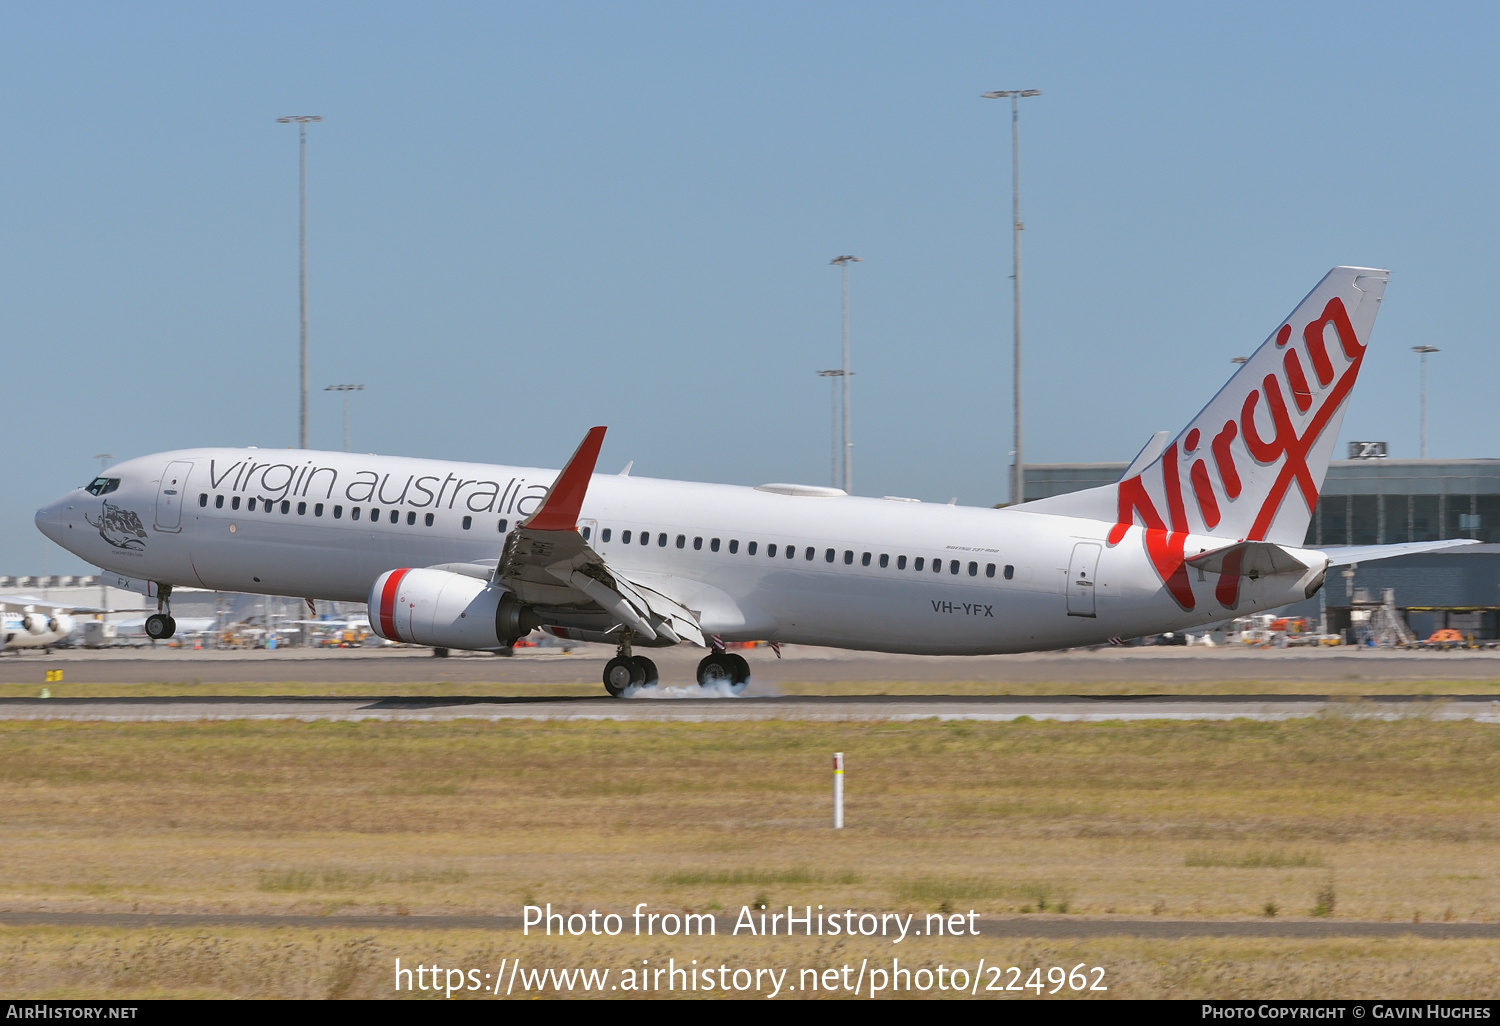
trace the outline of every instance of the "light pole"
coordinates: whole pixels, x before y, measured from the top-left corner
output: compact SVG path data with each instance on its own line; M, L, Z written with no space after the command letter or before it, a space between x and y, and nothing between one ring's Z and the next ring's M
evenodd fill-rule
M1427 388L1426 359L1428 354L1440 352L1440 348L1429 345L1412 346L1412 351L1420 355L1420 457L1426 459L1428 455L1427 432Z
M1012 110L1013 175L1013 219L1014 347L1013 359L1014 453L1011 500L1013 504L1024 502L1024 479L1022 445L1022 359L1021 254L1020 233L1024 226L1020 218L1019 197L1019 99L1041 95L1040 89L994 91L982 94L982 98L1010 98Z
M850 381L849 322L849 284L848 265L853 262L862 262L862 258L850 255L841 255L832 259L829 263L840 267L842 279L842 368L840 374L842 381L842 441L843 463L843 490L852 495L852 439L850 429Z
M310 122L319 122L323 120L322 116L300 115L277 118L277 123L297 123L299 128L299 243L300 339L300 396L299 447L305 450L308 446L308 388L306 259L306 125Z
M831 458L830 485L837 488L839 484L839 454L841 449L840 438L840 389L838 380L831 380L832 417L831 438ZM817 376L833 379L842 378L844 373L841 369L819 370Z
M344 452L350 452L349 396L350 392L366 390L364 384L340 384L327 386L324 391L343 393L343 412Z

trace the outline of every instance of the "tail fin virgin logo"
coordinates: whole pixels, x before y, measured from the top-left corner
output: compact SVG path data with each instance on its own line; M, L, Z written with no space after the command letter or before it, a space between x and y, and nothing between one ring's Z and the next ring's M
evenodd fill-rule
M1263 540L1271 528L1288 492L1295 483L1309 512L1315 508L1319 486L1308 457L1347 397L1357 377L1366 349L1359 341L1343 301L1335 296L1302 331L1302 341L1316 382L1309 381L1298 347L1289 345L1294 329L1286 323L1274 337L1287 387L1273 369L1245 396L1237 417L1231 416L1218 427L1208 447L1217 480L1202 455L1192 460L1188 473L1193 502L1206 530L1211 531L1226 521L1245 533L1234 540ZM1118 545L1139 520L1148 557L1170 594L1183 610L1194 610L1196 603L1185 563L1185 547L1190 528L1179 460L1179 442L1174 441L1147 471L1119 483L1117 520L1107 536L1108 545ZM1237 567L1227 564L1215 590L1218 601L1227 609L1235 608L1239 586ZM1143 477L1158 466L1168 514L1164 521ZM1337 375L1325 342L1325 331L1332 326L1347 362ZM1180 441L1184 460L1198 452L1204 434L1195 424ZM1267 490L1246 490L1245 478L1265 479L1257 470L1278 468ZM1265 439L1254 418L1263 399L1275 433ZM1234 507L1241 497L1260 504L1253 518L1236 514ZM1200 419L1222 409L1216 400ZM1306 419L1300 434L1294 421ZM1287 403L1288 392L1297 414Z

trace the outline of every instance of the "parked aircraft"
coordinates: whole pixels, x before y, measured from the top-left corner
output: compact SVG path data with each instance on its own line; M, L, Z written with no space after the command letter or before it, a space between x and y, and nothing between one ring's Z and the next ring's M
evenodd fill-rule
M606 429L594 427L562 471L315 451L195 448L132 459L39 510L35 523L51 540L104 569L144 582L161 607L146 625L155 638L174 633L169 601L173 585L367 603L373 628L384 638L441 648L502 649L539 626L566 638L614 643L618 653L603 670L609 692L656 680L656 667L635 649L689 642L711 649L698 668L699 683L748 680L749 666L725 642L757 639L894 652L968 654L1054 649L1193 628L1315 595L1330 565L1459 543L1374 547L1335 557L1302 545L1387 281L1384 270L1340 266L1329 273L1176 437L1153 439L1117 484L996 510L854 497L832 488L789 484L744 487L592 474Z

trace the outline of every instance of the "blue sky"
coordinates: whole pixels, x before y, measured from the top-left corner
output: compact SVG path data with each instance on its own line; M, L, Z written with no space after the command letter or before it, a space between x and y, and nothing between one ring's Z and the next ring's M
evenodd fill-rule
M1128 459L1155 429L1178 429L1333 264L1390 266L1393 276L1343 438L1386 439L1397 457L1417 454L1416 343L1443 347L1431 364L1431 455L1493 457L1499 358L1492 340L1496 221L1496 8L1481 5L699 4L137 4L12 4L0 10L0 306L10 482L0 495L0 572L82 571L31 526L33 508L92 475L98 451L127 456L202 444L285 446L297 441L296 131L276 116L321 113L308 142L312 445L341 448L340 403L323 385L365 382L352 407L356 450L559 466L592 423L609 424L602 469L635 460L636 474L745 483L829 480L830 391L815 372L839 361L838 253L864 257L852 272L855 491L984 504L1005 500L1010 431L1009 106L978 97L991 88L1038 88L1022 119L1028 461Z

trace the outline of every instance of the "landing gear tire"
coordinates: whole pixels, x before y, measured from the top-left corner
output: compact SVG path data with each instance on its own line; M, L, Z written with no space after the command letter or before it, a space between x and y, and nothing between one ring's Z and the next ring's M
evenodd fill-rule
M732 680L735 685L743 685L748 683L751 673L749 663L741 656L734 653L726 653L723 658L731 664Z
M642 656L634 656L629 659L637 668L642 676L641 682L643 686L655 686L659 680L659 673L655 663L651 660Z
M449 657L451 651L446 647L435 647L433 650L434 657L443 658Z
M707 687L722 683L734 684L734 669L730 658L727 653L715 652L707 656L698 664L696 677L700 686Z
M612 697L620 697L628 687L642 685L646 682L645 669L634 658L617 656L607 663L603 673L603 685Z
M172 637L176 632L175 620L168 614L156 613L147 617L144 625L147 636L153 640L162 640Z

